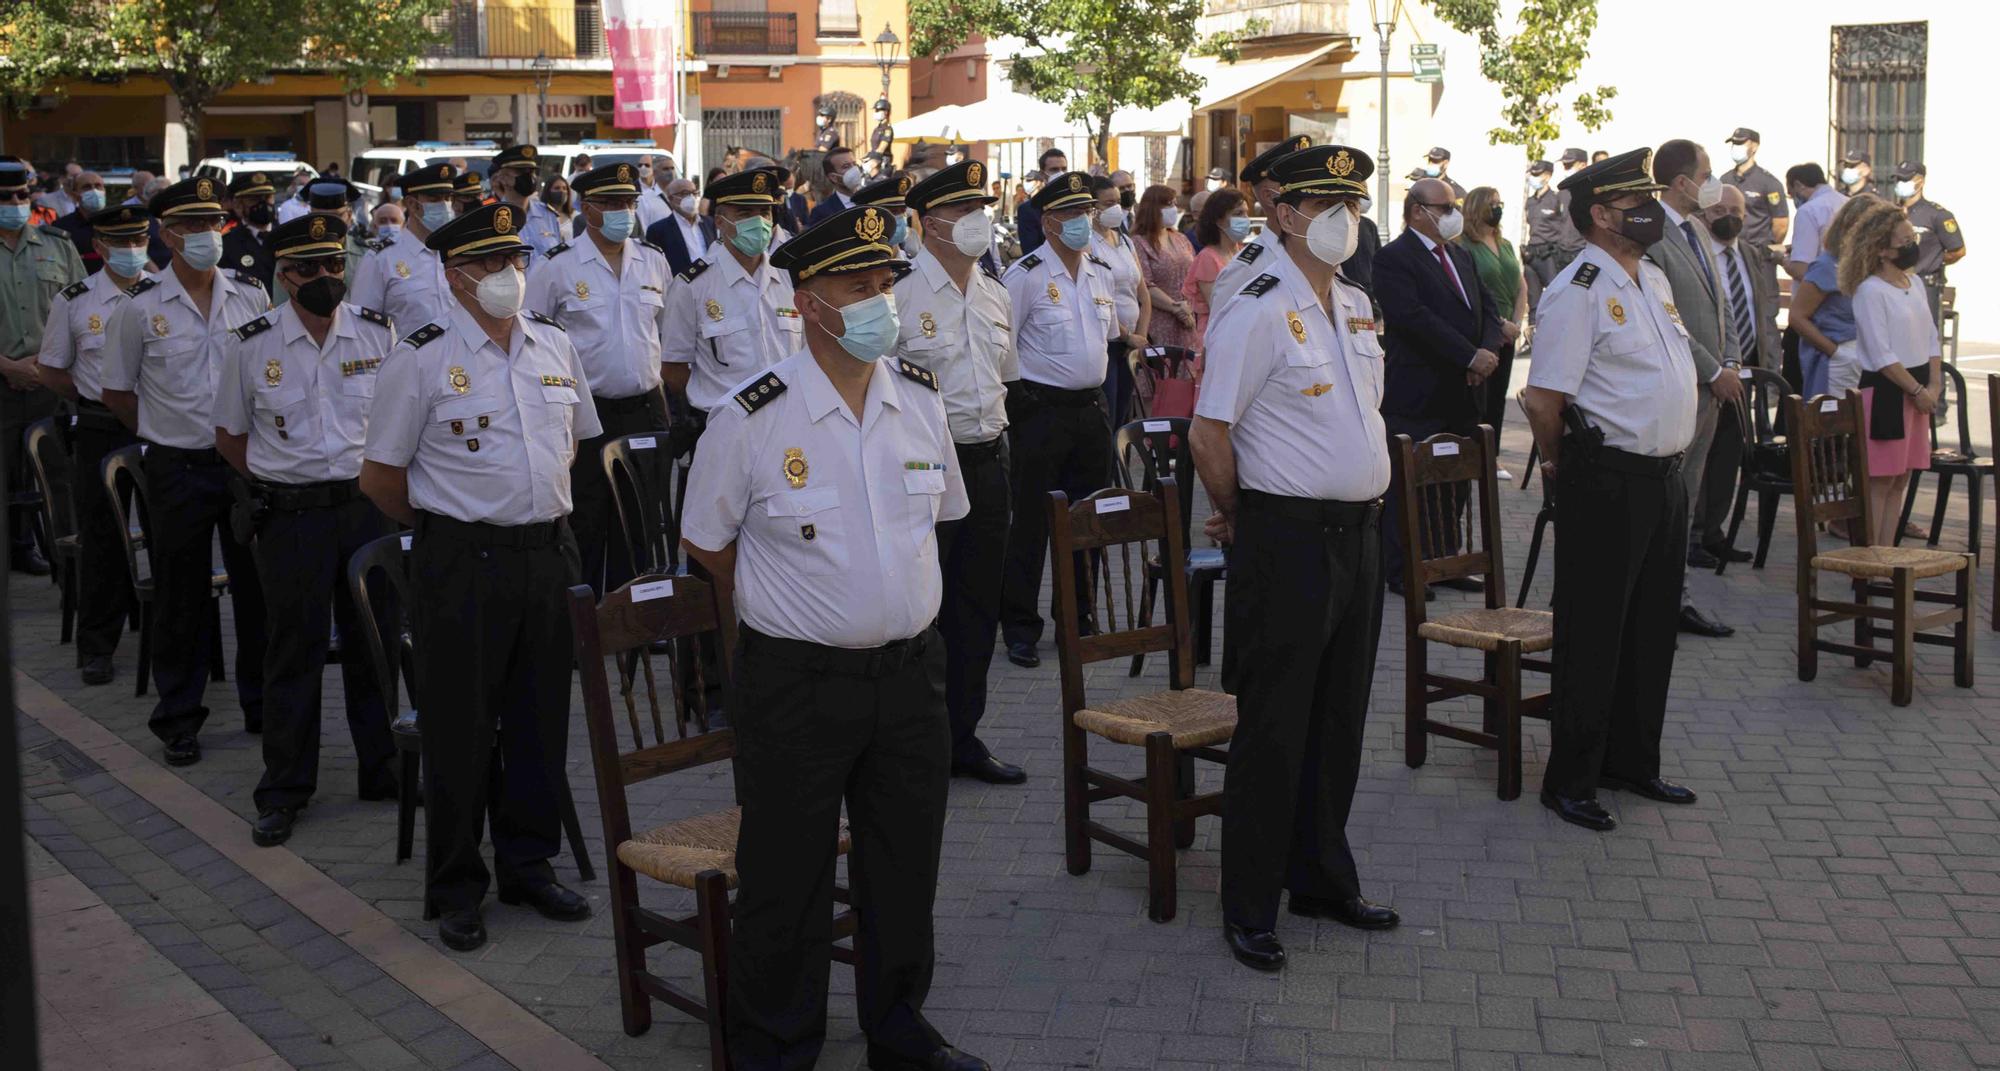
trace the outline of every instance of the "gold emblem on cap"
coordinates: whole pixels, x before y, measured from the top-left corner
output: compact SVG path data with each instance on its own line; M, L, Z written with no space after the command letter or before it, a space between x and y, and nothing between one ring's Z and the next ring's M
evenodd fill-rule
M309 225L309 237L316 241L325 238L327 231L325 216L314 215Z
M722 308L718 301L712 299L708 299L705 305L705 309L706 313L711 320L718 322L723 319L724 313Z
M758 173L753 177L752 188L753 193L760 194L766 193L768 188L768 180L766 175L762 173Z
M275 358L267 360L264 372L265 381L268 387L277 387L282 380L283 370L281 362Z
M261 172L253 173L252 180L252 184L257 185L268 184L268 180L265 174Z
M463 395L470 391L470 380L463 367L455 365L448 368L448 380L455 393Z
M457 173L453 165L448 164L440 165L440 177L446 179L452 179Z
M213 198L213 187L209 180L205 179L197 180L195 191L197 197L204 200Z
M936 325L933 315L929 312L921 312L919 318L920 328L925 338L936 338Z
M629 182L633 179L630 166L626 164L620 164L617 168L616 175L619 181L624 182Z
M978 189L983 183L983 164L979 162L973 162L968 165L967 178L968 187Z
M523 158L528 159L535 159L538 151L534 145L526 145L521 147L520 153Z
M155 314L150 320L152 331L156 337L165 337L169 334L170 328L168 319L163 314Z
M1286 316L1288 326L1295 341L1302 344L1307 341L1305 326L1296 311L1287 311Z
M908 173L903 173L898 180L898 194L907 194L913 184L911 177Z
M1075 173L1071 173L1068 177L1069 181L1068 184L1070 192L1080 192L1084 187L1084 181L1082 175Z
M514 228L514 223L511 205L496 208L493 219L493 227L496 234L506 235L512 232Z
M1624 325L1626 321L1626 315L1623 307L1616 297L1608 297L1606 303L1607 310L1617 325Z
M872 243L881 240L887 229L880 212L873 207L865 209L855 226L855 233L863 240Z
M809 467L802 448L790 447L785 449L782 470L789 485L794 489L803 488L806 484L809 472Z
M1353 172L1355 166L1355 162L1347 150L1341 149L1330 159L1327 166L1330 173L1339 178L1344 178Z

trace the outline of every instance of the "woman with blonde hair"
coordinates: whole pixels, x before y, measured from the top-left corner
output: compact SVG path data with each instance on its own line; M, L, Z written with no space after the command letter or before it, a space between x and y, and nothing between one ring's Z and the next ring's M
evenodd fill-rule
M1937 406L1941 385L1941 346L1924 282L1910 272L1917 262L1918 243L1914 229L1901 208L1886 205L1887 211L1870 210L1849 224L1839 259L1839 288L1852 297L1866 430L1870 496L1873 520L1870 543L1883 546L1891 545L1911 471L1929 468L1931 445L1929 416Z
M1855 331L1850 294L1844 293L1838 283L1838 257L1841 239L1862 216L1873 210L1893 207L1871 194L1856 194L1839 209L1823 232L1821 251L1793 290L1788 321L1800 336L1799 361L1804 397L1828 393L1838 395L1855 386L1861 372L1854 354Z

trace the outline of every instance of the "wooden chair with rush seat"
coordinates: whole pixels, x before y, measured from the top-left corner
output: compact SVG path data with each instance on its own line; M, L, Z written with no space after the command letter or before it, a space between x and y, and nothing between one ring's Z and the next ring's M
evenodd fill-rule
M1065 841L1068 870L1083 875L1091 865L1091 841L1097 841L1146 860L1149 868L1148 914L1156 923L1171 920L1177 911L1176 850L1193 845L1195 818L1222 813L1222 793L1195 794L1193 760L1227 763L1226 744L1236 728L1236 708L1233 696L1195 688L1184 547L1177 515L1181 508L1175 479L1161 478L1157 494L1115 488L1102 490L1072 504L1062 492L1050 492L1047 506L1053 561L1069 563L1078 552L1097 552L1101 567L1091 571L1093 590L1103 578L1104 604L1097 635L1082 638L1077 627L1079 599L1095 600L1096 592L1078 592L1075 569L1055 568L1055 622L1061 681ZM1086 696L1083 672L1090 663L1162 651L1168 655L1168 688L1141 696L1093 701ZM1121 835L1089 817L1091 804L1120 797L1145 803L1147 830L1144 842ZM1122 777L1089 765L1089 739L1093 737L1144 749L1145 774L1138 778ZM1151 553L1158 553L1165 592L1163 624L1143 626L1133 614L1133 600ZM1114 597L1114 557L1122 575L1126 627L1121 630Z
M731 908L728 891L736 884L735 851L741 814L737 807L697 814L634 834L626 789L642 781L729 762L734 756L734 730L709 724L700 647L713 647L713 659L727 679L734 649L735 611L727 594L699 577L649 574L607 594L599 605L587 585L570 588L569 603L606 844L612 857L610 889L624 1030L635 1037L651 1028L653 999L707 1022L711 1068L728 1068L725 1022ZM647 969L647 950L665 943L695 951L701 959L702 993L690 993ZM639 876L693 892L695 914L675 919L640 905ZM834 919L834 940L854 936L853 911L841 910ZM622 736L611 692L616 679L629 737ZM665 680L655 673L655 650L689 652L664 655ZM835 945L833 958L851 965L854 952ZM835 900L847 903L848 893L836 885ZM840 852L850 847L843 825Z
M1507 606L1492 427L1481 424L1478 436L1434 435L1417 444L1404 434L1392 438L1396 480L1390 502L1401 511L1405 590L1415 592L1434 582L1463 577L1483 576L1485 607L1429 616L1429 604L1422 598L1404 599L1407 653L1405 706L1406 764L1415 769L1426 762L1428 737L1436 735L1498 750L1498 798L1511 801L1521 794L1522 717L1547 717L1549 693L1523 694L1523 669L1554 673L1551 661L1526 657L1553 646L1553 614ZM1432 672L1428 661L1431 642L1483 653L1484 675L1476 680ZM1482 699L1483 723L1477 731L1428 717L1431 704L1466 695ZM1477 487L1475 503L1463 502L1468 484Z
M1965 688L1973 686L1974 559L1967 553L1868 544L1873 514L1868 499L1865 424L1860 393L1851 389L1841 398L1822 395L1807 401L1794 394L1785 401L1790 436L1798 549L1798 677L1807 682L1816 677L1819 651L1849 655L1860 668L1879 658L1892 661L1891 703L1904 707L1912 701L1914 646L1919 643L1953 648L1955 685ZM1851 579L1853 602L1821 599L1817 586L1820 571L1837 572ZM1856 544L1822 551L1816 545L1819 524L1845 520ZM1856 642L1848 644L1819 639L1821 628L1853 620ZM1917 580L1953 576L1952 592L1917 589ZM1946 609L1927 614L1917 613L1920 604L1944 605ZM1892 643L1888 648L1873 645L1877 633L1887 633ZM1951 625L1949 636L1928 631Z

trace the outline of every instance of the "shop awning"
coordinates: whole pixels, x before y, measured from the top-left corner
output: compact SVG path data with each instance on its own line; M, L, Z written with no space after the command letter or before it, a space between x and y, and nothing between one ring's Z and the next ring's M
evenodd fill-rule
M1346 40L1338 40L1303 51L1245 59L1227 64L1214 57L1191 57L1185 61L1189 69L1204 76L1206 81L1194 110L1205 111L1230 104L1315 63L1328 54L1345 47Z

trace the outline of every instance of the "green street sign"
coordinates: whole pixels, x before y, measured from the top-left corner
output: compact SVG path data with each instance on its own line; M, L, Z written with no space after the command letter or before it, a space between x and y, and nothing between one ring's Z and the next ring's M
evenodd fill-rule
M1432 43L1419 43L1410 45L1410 58L1414 81L1420 84L1430 84L1442 82L1444 64L1439 45Z

